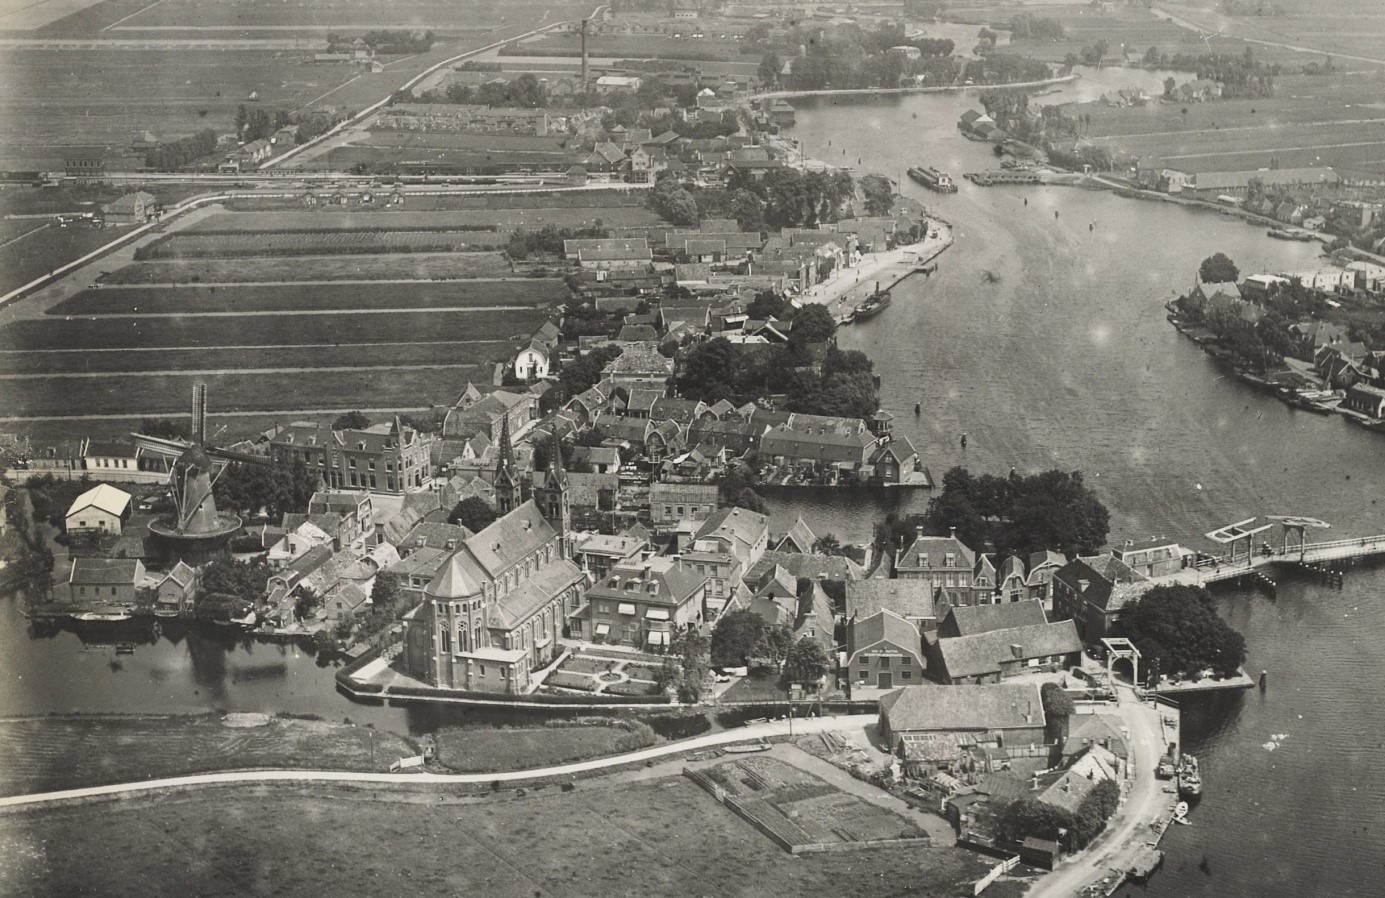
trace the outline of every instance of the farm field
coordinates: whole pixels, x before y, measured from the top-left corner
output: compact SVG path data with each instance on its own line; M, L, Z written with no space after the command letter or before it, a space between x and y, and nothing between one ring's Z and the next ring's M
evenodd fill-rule
M909 894L950 895L971 892L971 884L989 867L989 859L952 847L906 846L791 857L681 776L641 783L580 785L574 792L538 791L524 797L454 798L441 791L419 794L316 789L217 793L213 801L195 795L52 810L7 818L3 843L12 862L0 869L0 892L38 896L66 896L92 890L99 874L100 891L114 897L147 895L149 870L158 871L160 887L168 894L310 896L359 893L364 881L372 894L474 894L500 898L532 898L541 895L788 898L811 894L859 898ZM1002 881L986 892L996 898L1014 898L1025 884ZM362 851L360 838L322 838L324 833L369 834L372 851Z
M42 231L0 247L0 294L7 293L68 263L115 239L119 232L109 229L70 226L65 228L47 227Z
M94 185L69 185L42 188L8 185L0 188L0 215L50 215L62 212L95 211L100 204L112 202L127 191L109 184ZM167 207L190 197L210 192L205 185L184 183L145 183L139 188L155 196Z
M387 770L394 760L417 753L411 742L382 730L374 733L375 761L371 763L370 730L316 721L272 719L261 727L226 727L218 715L119 718L66 717L0 720L0 747L7 760L0 774L0 794L11 795L219 770L273 767L355 770Z
M647 200L644 191L616 189L554 193L550 190L534 189L523 191L489 192L482 190L462 195L434 194L409 194L405 201L408 210L470 210L564 208L594 208L643 206ZM240 197L220 204L228 211L305 211L301 199L261 198ZM372 210L355 207L350 214L375 214L384 210L381 206ZM313 214L321 214L328 210L319 209Z
M391 284L385 290L375 286L327 285L147 288L85 290L50 309L49 315L181 314L193 316L204 313L321 310L456 308L540 307L560 302L569 295L563 280L522 279L514 281L473 281L442 284Z
M50 225L50 221L45 219L0 219L0 245Z
M1079 108L1092 119L1086 138L1099 140L1137 156L1158 156L1176 168L1188 171L1255 169L1269 166L1274 159L1281 167L1329 165L1348 170L1385 172L1385 75L1339 76L1322 77L1286 76L1278 82L1274 99L1231 100L1189 104L1153 103L1148 106L1119 108L1090 103Z
M308 51L187 50L73 49L49 47L10 49L0 59L0 118L8 125L0 137L0 162L12 169L61 169L64 146L106 144L114 148L108 167L134 167L141 162L127 148L130 133L145 129L161 136L183 136L210 126L220 132L230 129L236 109L254 92L265 105L292 109L304 104L353 76L355 67L313 66ZM125 163L115 161L120 154L128 157Z
M477 226L476 230L361 230L333 229L325 233L318 229L290 230L254 233L176 233L143 249L140 259L219 258L240 258L262 256L337 254L375 254L461 251L474 248L491 248L505 243L509 236Z
M498 154L482 150L472 151L398 148L394 147L338 146L301 163L291 161L291 168L313 171L330 171L349 170L361 165L374 169L410 163L429 166L429 171L450 171L461 174L496 174L512 170L515 165L528 166L531 170L561 171L586 159L589 154L579 152L553 151Z
M1385 66L1385 8L1376 0L1278 0L1272 5L1283 14L1263 16L1226 16L1219 5L1203 1L1191 3L1158 3L1159 8L1187 21L1212 31L1224 29L1226 34L1248 39L1308 48L1323 54L1347 54L1374 59ZM1350 68L1370 67L1370 63L1349 59Z
M446 728L437 733L438 761L455 772L482 772L527 768L539 768L618 754L647 747L657 740L650 731L632 732L623 727L594 724L589 726L490 728L476 727Z
M528 153L553 153L567 151L570 143L575 149L580 142L566 135L547 136L490 134L438 130L425 132L402 129L373 127L352 137L350 147L376 147L406 150L419 150L423 149Z
M375 367L401 364L444 366L499 361L509 356L510 344L504 341L441 341L432 344L420 343L405 345L300 346L264 348L246 345L233 348L141 349L102 352L74 351L33 352L13 351L0 352L0 380L6 375L95 374L163 371L240 370L275 368ZM30 381L14 380L0 390L26 390ZM79 382L71 379L66 382L75 389Z
M288 4L271 0L235 0L208 5L200 0L167 0L158 4L147 4L147 8L121 24L131 28L169 27L198 28L231 27L277 28L310 25L338 28L411 30L416 29L446 30L462 23L471 29L494 28L525 19L528 12L547 8L539 3L523 1L501 4L479 0L393 0L385 6L370 0L314 0L304 3Z
M41 3L5 4L5 8L0 8L0 31L36 29L53 22L79 12L84 8L99 4L103 0L47 0Z
M458 209L443 211L378 211L352 212L314 211L297 214L275 213L225 213L207 217L181 232L187 234L209 231L223 232L242 231L269 232L294 229L411 228L492 227L498 230L522 227L538 227L549 224L561 227L584 227L599 221L608 227L631 227L657 225L662 221L657 214L642 206L595 206L508 210Z
M758 55L743 53L739 42L702 39L697 40L658 35L600 35L588 36L587 47L590 56L617 58L648 58L729 61L758 60ZM499 54L502 59L507 56L550 57L581 57L581 43L578 35L553 34L501 48Z
M302 281L349 279L445 279L513 276L509 262L498 252L416 254L378 256L354 255L260 258L251 267L238 260L198 260L141 262L123 267L101 280L102 284L143 284Z
M345 315L288 314L284 315L185 316L161 318L106 320L100 318L19 320L0 330L0 348L17 350L176 347L216 347L226 345L294 346L301 345L346 345L360 343L402 343L444 340L495 341L527 336L545 320L545 313L537 309L506 312L427 312ZM401 362L407 353L401 349Z
M133 417L185 413L193 382L205 382L218 410L293 413L318 409L338 411L366 408L401 410L422 409L452 401L468 381L489 380L489 366L439 369L435 366L409 370L309 371L291 373L249 374L234 373L160 376L107 376L75 386L67 378L26 382L23 390L0 390L0 417L79 417L85 415L123 415ZM400 348L399 364L407 364L407 348Z

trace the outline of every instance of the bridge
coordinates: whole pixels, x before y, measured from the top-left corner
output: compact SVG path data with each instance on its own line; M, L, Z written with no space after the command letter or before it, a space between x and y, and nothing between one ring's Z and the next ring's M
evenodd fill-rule
M1254 517L1207 533L1207 537L1228 547L1228 553L1218 556L1202 555L1192 564L1174 573L1151 578L1158 585L1178 584L1200 586L1247 577L1257 578L1272 587L1273 583L1262 571L1272 565L1294 565L1329 575L1340 581L1340 570L1328 567L1334 563L1385 555L1385 534L1327 541L1310 541L1305 538L1306 529L1327 529L1330 525L1317 519L1294 516L1267 516L1270 523L1257 525ZM1270 530L1277 523L1283 528L1278 547L1263 539L1258 551L1254 545L1254 537Z

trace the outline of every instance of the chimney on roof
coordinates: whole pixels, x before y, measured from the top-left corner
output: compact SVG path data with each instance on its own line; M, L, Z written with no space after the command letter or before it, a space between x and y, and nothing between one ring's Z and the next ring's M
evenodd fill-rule
M1018 660L1023 658L1023 648L1021 644L1011 644L1010 647L1011 653L1013 658Z
M950 527L950 538L956 539L956 527Z
M916 525L916 534L919 538L923 536L923 529L924 529L922 525Z

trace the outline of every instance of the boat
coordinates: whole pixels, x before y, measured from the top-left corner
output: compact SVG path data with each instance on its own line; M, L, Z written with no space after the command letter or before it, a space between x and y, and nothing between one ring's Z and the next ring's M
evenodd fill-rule
M134 654L136 647L134 644L128 643L117 643L115 646L115 654Z
M1267 236L1277 239L1302 242L1311 242L1314 238L1311 234L1300 231L1295 231L1283 228L1273 228L1267 231Z
M1182 818L1185 818L1190 808L1188 803L1185 801L1179 801L1174 808L1173 815L1175 820Z
M854 322L868 320L877 315L891 304L891 295L889 290L881 291L877 282L877 288L856 310L853 317Z
M1180 796L1186 798L1200 796L1202 789L1202 782L1196 757L1189 755L1184 755L1180 762L1178 774L1178 790Z
M133 615L128 609L118 606L109 606L72 614L73 620L83 622L118 622L130 620Z
M1321 390L1304 390L1300 391L1288 391L1284 397L1284 401L1293 408L1320 414L1329 414L1336 411L1343 398L1342 394L1335 391Z
M951 176L932 167L925 168L921 167L911 167L906 171L910 178L924 187L939 193L957 193L958 188Z
M763 740L759 742L747 744L734 744L725 746L721 749L724 753L735 754L746 754L762 752L770 750L772 746Z

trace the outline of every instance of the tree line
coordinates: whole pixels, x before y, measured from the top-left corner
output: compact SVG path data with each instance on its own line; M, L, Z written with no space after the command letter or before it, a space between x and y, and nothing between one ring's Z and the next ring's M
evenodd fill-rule
M212 129L203 129L195 134L169 142L164 142L145 155L145 167L159 171L168 172L177 171L186 165L215 151L217 144L216 132Z

